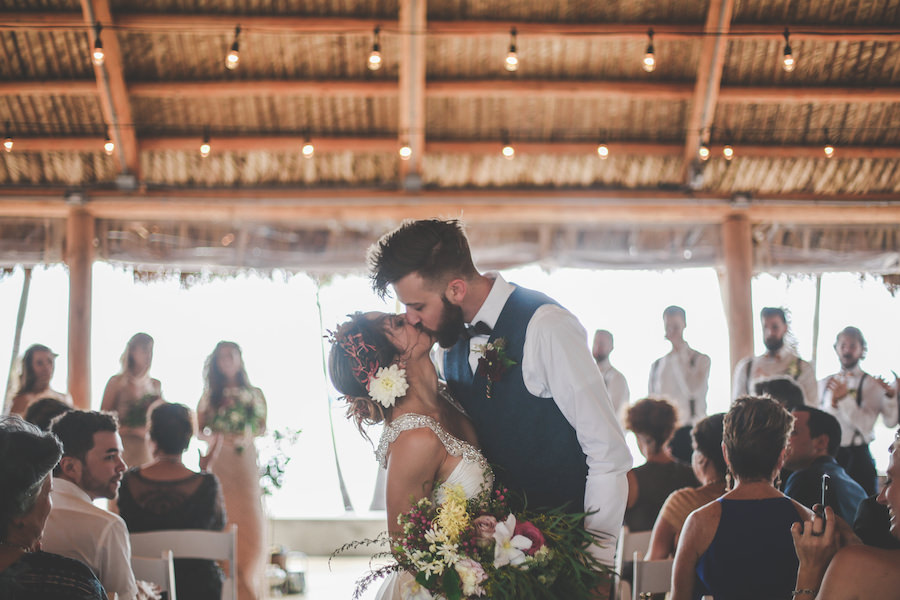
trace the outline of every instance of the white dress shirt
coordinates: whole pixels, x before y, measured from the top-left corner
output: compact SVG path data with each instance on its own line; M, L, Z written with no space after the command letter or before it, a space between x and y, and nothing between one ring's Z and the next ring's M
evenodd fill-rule
M623 407L629 404L630 396L630 392L627 381L621 372L612 366L608 358L597 363L604 381L615 415L621 424L623 420Z
M527 390L537 397L552 397L563 415L573 428L587 460L588 470L584 503L585 512L598 511L586 518L586 528L599 534L604 545L593 549L593 554L604 564L613 565L617 537L623 523L628 487L626 474L632 465L632 458L625 442L623 431L617 420L601 374L591 354L587 341L587 333L574 315L557 305L547 304L538 308L527 325L522 362L523 379ZM493 329L507 300L515 288L497 273L491 272L484 275L494 279L492 290L471 322L483 321ZM469 361L473 373L477 370L478 352L473 351L475 347L488 342L488 336L475 336L470 341ZM439 370L443 364L443 350L438 350L435 355Z
M898 399L887 395L884 389L869 375L862 382L862 401L857 404L857 396L863 372L858 365L849 371L844 370L819 381L819 391L823 410L834 415L841 424L841 446L867 445L874 440L874 425L879 415L883 416L885 426L889 428L896 426L898 422ZM837 407L832 406L832 391L827 388L827 383L833 377L842 379L848 388L847 394L837 402Z
M755 357L744 358L737 365L734 372L732 389L733 401L742 395L755 394L754 387L757 382L779 376L783 376L793 379L803 391L805 404L812 407L818 407L818 389L814 372L811 365L800 358L787 346L783 346L773 356L768 353ZM747 367L748 361L752 361L749 386L747 380Z
M122 518L93 504L88 494L75 484L61 478L53 477L51 496L52 507L45 526L41 544L42 550L78 560L86 564L98 578L108 594L117 593L119 600L131 600L137 595L137 588L131 566L131 555L130 540L126 525Z
M675 346L669 353L655 361L651 367L648 388L649 395L667 398L678 407L679 425L694 425L707 415L707 402L708 384L711 360L709 356L692 349L686 343L676 349Z

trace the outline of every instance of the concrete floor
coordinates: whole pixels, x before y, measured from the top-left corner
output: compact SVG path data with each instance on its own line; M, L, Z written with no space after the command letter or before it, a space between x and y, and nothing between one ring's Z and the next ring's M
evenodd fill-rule
M271 597L290 598L301 600L350 600L353 596L356 580L365 574L370 568L368 557L339 557L332 560L329 567L328 556L310 556L308 560L306 575L306 590L304 594L299 594ZM364 600L373 600L380 585L380 581L375 581L360 598ZM287 568L292 569L290 563Z

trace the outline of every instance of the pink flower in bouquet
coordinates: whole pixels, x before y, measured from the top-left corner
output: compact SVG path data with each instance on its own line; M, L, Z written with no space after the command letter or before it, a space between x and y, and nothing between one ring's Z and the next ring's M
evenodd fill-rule
M487 575L484 570L481 564L475 560L470 558L465 558L458 561L454 566L459 575L462 588L462 592L465 597L476 596L483 596L484 590L480 584L487 579Z
M533 556L538 550L545 545L545 539L542 533L534 524L529 521L525 521L516 524L514 531L514 535L520 535L530 539L532 543L530 547L524 550L526 554Z
M490 546L494 541L494 533L497 523L497 519L491 515L482 515L474 519L473 524L475 531L475 541L478 546L484 548Z

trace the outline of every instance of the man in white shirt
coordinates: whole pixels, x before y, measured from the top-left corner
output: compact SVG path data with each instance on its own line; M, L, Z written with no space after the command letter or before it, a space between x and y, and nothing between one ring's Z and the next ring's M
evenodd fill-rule
M789 331L784 308L764 307L760 314L764 335L764 342L768 352L760 356L743 358L737 365L734 372L732 388L733 400L745 395L753 395L756 382L782 375L793 379L803 391L805 404L812 407L818 407L818 397L817 384L812 366L797 355L785 342L785 337Z
M624 418L623 407L629 404L630 392L627 382L623 374L611 365L609 357L614 347L613 335L608 330L597 330L594 336L592 350L592 354L599 368L605 382L610 399L612 403L614 412L621 424Z
M686 315L683 308L674 305L666 308L663 314L665 336L672 346L671 352L656 360L651 366L648 388L649 395L663 397L669 400L678 407L679 426L689 426L695 424L705 417L707 412L707 397L710 366L710 357L691 348L684 339L683 334L686 324Z
M130 539L125 522L118 516L91 503L96 498L115 499L126 466L122 459L122 446L115 417L110 414L93 411L70 411L53 422L52 429L63 445L63 455L54 472L53 488L51 494L52 508L45 527L42 542L42 550L79 560L88 565L101 582L110 598L117 593L119 600L131 600L137 596L138 590L131 567Z
M898 422L898 405L897 390L880 377L874 377L861 370L859 363L866 357L867 345L862 333L857 327L848 326L838 333L834 347L841 364L841 370L837 373L824 378L819 383L820 396L822 400L822 409L836 417L841 426L841 443L836 457L838 462L864 489L867 495L875 494L877 475L873 458L868 445L874 438L874 425L880 414L886 427L895 427Z
M474 266L465 233L459 221L426 220L406 223L384 236L368 251L374 289L383 295L392 286L410 322L432 333L446 352L438 353L440 369L456 399L465 407L473 421L486 458L498 466L498 479L511 490L526 493L530 507L569 506L573 511L597 511L586 518L586 527L601 536L603 545L592 550L601 562L612 565L618 531L622 525L627 495L627 472L633 464L599 369L591 357L586 332L575 316L542 294L506 282L498 273L479 273ZM496 378L479 367L479 347L503 339L506 353L515 363ZM468 337L465 323L474 324Z

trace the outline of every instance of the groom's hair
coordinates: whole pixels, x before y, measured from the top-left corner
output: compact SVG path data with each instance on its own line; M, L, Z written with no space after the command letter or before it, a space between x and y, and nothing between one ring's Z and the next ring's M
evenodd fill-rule
M369 249L367 257L373 289L383 298L389 285L414 272L419 274L429 286L438 286L456 277L471 278L477 274L471 255L469 244L461 222L457 220L430 219L404 222L396 229L386 234Z

